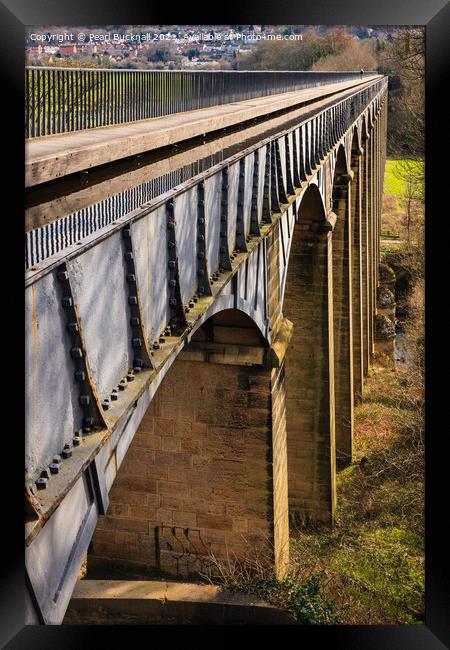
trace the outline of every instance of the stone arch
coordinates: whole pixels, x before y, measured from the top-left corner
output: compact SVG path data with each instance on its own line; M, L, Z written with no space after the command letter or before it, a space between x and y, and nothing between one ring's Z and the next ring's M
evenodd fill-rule
M319 189L314 185L310 185L305 192L299 207L289 257L286 287L283 306L283 315L293 323L293 333L286 355L286 412L288 457L289 509L292 520L319 520L331 524L335 506L335 470L333 384L333 333L329 326L332 312L332 297L330 289L331 271L331 223L327 218Z
M307 214L316 214L320 215L320 219L326 220L326 213L324 197L318 182L311 182L303 193L299 196L297 204L297 223L299 220L299 212L302 208ZM314 210L311 210L311 204L314 200ZM306 202L302 207L302 205L305 200Z
M360 130L361 128L361 135L360 137L361 141L361 145L365 145L364 144L368 138L368 131L366 114L364 113L361 118L361 125Z
M195 334L203 325L207 321L220 312L227 312L231 311L241 315L242 320L247 316L248 327L252 326L258 330L263 340L268 344L267 331L267 323L263 317L259 310L255 310L253 305L249 301L242 298L237 298L232 294L228 295L219 295L208 310L203 319L196 322L194 327L187 341L191 341ZM236 301L240 305L237 309L235 305Z
M338 149L332 185L332 198L333 210L336 215L336 222L332 236L332 277L333 299L334 351L335 421L336 447L336 461L339 468L351 463L352 453L353 415L353 355L352 324L353 320L352 307L352 243L353 237L351 217L351 183L354 173L347 170L347 162L343 150Z
M215 569L210 558L226 559L228 554L244 559L256 548L262 548L273 563L276 575L282 577L287 567L289 543L288 524L284 382L284 364L273 367L271 350L263 334L248 315L238 309L226 309L215 313L198 328L166 374L139 426L111 490L109 512L100 518L92 541L88 558L88 568L99 577L107 577L114 571L137 577L156 575L187 578Z
M335 162L333 169L333 179L331 189L332 187L332 196L334 193L334 188L336 179L338 179L347 174L349 167L345 148L341 142L336 152Z
M208 317L194 331L190 339L190 343L205 341L220 343L235 344L239 345L244 342L248 345L268 348L269 344L257 322L245 311L230 306L224 309L215 309L213 313L208 313ZM235 296L231 296L233 300Z
M356 124L355 124L352 131L352 135L350 149L350 167L353 171L354 160L354 156L360 152L361 148L361 138L360 127Z

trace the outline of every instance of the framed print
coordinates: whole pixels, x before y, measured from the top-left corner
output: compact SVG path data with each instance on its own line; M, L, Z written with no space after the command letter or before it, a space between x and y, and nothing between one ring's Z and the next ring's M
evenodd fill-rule
M8 448L7 536L12 545L2 594L4 647L79 647L112 632L117 643L123 629L180 628L197 644L205 626L219 644L234 626L273 627L310 642L334 643L338 648L443 648L449 641L445 518L439 495L444 494L444 384L431 365L445 350L447 320L441 318L445 256L441 199L446 180L434 150L445 148L444 74L448 63L448 7L445 3L362 6L351 3L229 9L221 16L180 13L174 26L165 12L128 6L2 3L5 132L13 134L13 146L5 149L6 193L24 197L24 232L15 200L5 213L5 242L16 229L25 257L24 348L24 433L8 428ZM25 461L25 544L19 496L22 456ZM11 349L18 350L15 325Z

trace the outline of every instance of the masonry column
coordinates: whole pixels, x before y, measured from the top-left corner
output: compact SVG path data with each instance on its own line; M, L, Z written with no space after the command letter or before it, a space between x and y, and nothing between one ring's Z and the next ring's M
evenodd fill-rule
M380 125L379 114L378 111L376 115L375 126L375 167L374 171L375 175L375 180L374 191L375 197L374 232L374 279L375 297L374 301L375 313L374 336L374 353L375 351L376 325L376 317L378 310L377 290L379 285L379 277L378 273L379 261L379 246L380 234L379 230L380 214Z
M284 577L287 568L289 548L284 356L293 326L285 320L280 325L277 337L269 348L247 316L240 329L233 309L211 317L174 362L151 403L133 440L111 490L109 512L99 520L88 558L88 569L105 578L112 571L140 577L163 575L186 578L203 573L217 573L214 559L227 563L227 558L243 560L254 558L257 551L272 565L277 576Z
M326 221L321 196L316 186L312 185L305 191L298 209L298 222L295 227L291 248L285 294L283 312L295 326L286 359L287 429L288 447L289 510L293 522L321 521L331 524L334 514L336 499L334 396L333 317L332 245L331 232L336 217Z
M348 174L335 174L333 186L333 208L337 218L332 237L333 251L333 303L334 325L334 362L335 408L336 461L338 469L351 463L352 455L353 425L353 409L354 405L353 384L352 297L352 230L351 207L352 203L351 190L351 180L354 175L351 170Z
M367 282L368 288L368 310L367 314L368 330L368 366L370 366L373 352L374 330L374 278L373 269L374 265L373 250L373 243L374 239L373 234L373 150L374 130L372 124L367 143L367 175L366 192L367 220L367 247L368 269L368 278Z
M379 256L380 226L381 205L380 200L381 196L380 195L380 114L378 110L376 117L375 126L376 133L375 146L375 207L376 205L375 214L375 238L374 242L375 262L374 266L375 268L375 289L377 290L379 283L379 279L377 270L380 262ZM375 306L377 312L377 305L378 301L376 299Z
M378 124L378 199L379 203L378 218L377 250L377 261L379 266L381 259L381 250L380 245L381 233L382 217L383 195L384 172L383 157L382 153L383 145L383 103L380 109Z
M369 362L369 260L368 249L369 245L368 228L368 159L369 135L363 136L363 145L361 183L361 244L362 290L362 329L363 349L362 353L363 373L364 378L368 374Z
M375 112L374 129L374 165L373 180L374 184L373 188L374 198L373 196L374 206L374 218L373 222L374 232L374 238L373 242L374 250L374 281L375 297L378 284L378 275L377 271L378 267L378 249L377 245L378 237L378 180L379 176L378 171L378 116ZM376 314L376 298L374 302L375 312Z
M374 140L375 136L373 123L370 133L368 163L368 185L367 190L368 220L368 258L369 266L368 270L369 276L368 286L369 290L368 322L369 332L369 365L371 362L374 349L374 328L375 306L374 294L375 290L374 259Z
M352 281L353 327L353 377L354 399L357 404L362 398L363 372L363 299L362 262L362 202L361 198L362 168L362 161L363 149L358 146L352 152L351 165L354 176L351 186L353 225L353 235L352 258L353 262Z

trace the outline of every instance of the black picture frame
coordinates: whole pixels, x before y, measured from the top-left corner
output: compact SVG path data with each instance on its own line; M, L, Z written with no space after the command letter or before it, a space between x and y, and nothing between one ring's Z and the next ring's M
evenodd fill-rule
M346 649L438 649L450 646L450 612L448 555L450 548L445 494L448 472L447 371L448 339L450 320L445 314L448 239L446 235L448 183L445 165L438 160L438 154L445 151L445 137L448 127L448 111L444 98L449 60L450 5L444 0L379 0L362 4L360 0L351 0L293 3L286 0L268 3L244 0L234 6L203 7L198 4L177 8L173 6L146 6L134 0L122 3L105 0L4 0L0 5L2 104L8 111L3 123L4 198L14 199L7 211L3 202L3 239L14 258L3 267L5 319L10 326L10 336L3 340L4 351L12 352L12 359L3 366L3 461L0 475L3 487L3 539L7 548L1 555L0 612L0 644L9 648L80 648L109 643L134 647L135 633L143 629L103 626L24 626L24 598L25 584L22 506L22 461L24 450L20 406L13 406L11 397L18 394L23 374L21 364L22 339L19 314L23 314L22 283L23 268L19 251L23 249L23 203L18 199L24 194L23 95L25 27L33 25L171 24L176 16L178 24L218 24L263 23L267 24L426 25L426 432L426 624L411 626L309 626L271 629L263 628L265 642L279 642L286 632L306 648L319 646ZM228 645L234 632L231 628L218 630L192 627L182 629L165 627L159 642L170 646L177 641L188 647ZM148 644L158 642L154 637L158 629L144 630ZM12 424L6 424L6 415L12 415ZM17 237L17 248L9 243Z

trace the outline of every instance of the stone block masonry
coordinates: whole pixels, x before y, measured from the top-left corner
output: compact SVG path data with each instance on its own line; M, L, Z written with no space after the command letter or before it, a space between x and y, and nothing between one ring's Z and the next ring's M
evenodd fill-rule
M237 355L233 344L227 364L226 348L220 364L191 360L198 357L203 344L194 342L176 361L163 381L138 430L110 493L110 510L99 522L92 543L89 561L90 568L115 569L140 575L157 571L169 575L188 576L207 569L212 556L226 562L228 557L242 557L260 547L267 549L278 576L284 575L288 558L287 464L284 386L284 364L276 368L260 366L236 365L237 358L245 362L245 349Z
M335 175L333 198L333 203L337 218L332 237L333 243L333 310L334 332L334 361L336 424L336 465L341 468L351 463L352 455L354 393L353 388L353 347L352 250L351 183L344 169L342 173L336 170Z
M291 518L299 521L311 519L331 523L336 500L335 483L334 361L333 322L332 234L318 227L324 220L323 205L313 185L303 199L299 213L299 224L302 228L297 227L292 242L284 305L284 315L295 324L286 360L286 385L289 497L289 507Z

